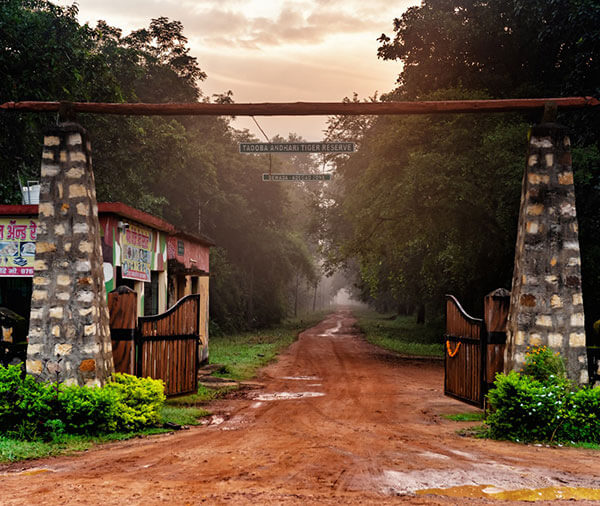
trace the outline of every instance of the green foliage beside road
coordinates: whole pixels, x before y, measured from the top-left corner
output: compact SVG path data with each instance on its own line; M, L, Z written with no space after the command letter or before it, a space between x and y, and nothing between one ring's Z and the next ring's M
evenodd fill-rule
M162 381L136 377L124 374L116 374L113 380L103 387L67 386L36 382L32 376L23 376L20 366L0 367L0 462L39 458L84 450L96 444L139 436L164 433L170 430L162 427L166 424L195 425L199 423L198 419L211 414L201 406L221 393L217 390L208 392L201 386L198 395L165 400Z
M546 347L531 349L527 354L523 375L512 370L508 375L498 374L493 388L488 395L488 402L490 413L486 421L489 426L488 435L494 438L526 442L534 441L600 444L600 388L578 387L567 381L561 359Z
M256 331L225 335L211 338L210 347L210 363L223 365L222 369L216 372L217 376L239 380L244 380L254 377L258 369L273 361L279 352L296 340L299 333L317 323L324 317L324 313L315 313L301 318L287 319L278 325Z
M124 374L115 374L112 380L103 387L69 386L39 382L30 375L22 375L22 365L4 367L0 366L0 435L26 440L46 439L50 440L65 434L79 434L94 435L113 432L127 432L144 429L156 425L160 418L160 409L165 399L163 381L136 377Z
M328 206L320 206L318 224L329 268L347 267L356 277L357 294L383 311L403 311L397 308L425 306L435 318L443 312L444 293L452 293L477 316L482 312L482 296L499 287L510 288L522 175L525 161L528 128L541 120L540 112L526 114L430 115L395 117L331 118L327 136L358 142L359 148L354 155L335 158L336 185L329 187ZM600 58L600 5L590 0L499 0L492 2L452 0L426 0L408 9L393 21L393 34L380 36L379 58L399 63L398 86L381 100L435 100L524 98L566 96L598 96L600 88L596 63ZM561 111L557 121L570 128L582 257L582 277L586 316L589 325L600 317L600 224L597 211L600 201L600 115L595 111Z
M364 311L356 310L352 312L357 318L359 328L369 342L383 348L405 355L436 357L443 357L444 351L442 342L443 329L434 324L420 325L416 324L414 317L381 315L373 311Z

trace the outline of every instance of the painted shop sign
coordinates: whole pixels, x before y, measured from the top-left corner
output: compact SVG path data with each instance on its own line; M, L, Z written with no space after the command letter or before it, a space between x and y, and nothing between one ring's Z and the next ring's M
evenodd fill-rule
M22 219L0 218L0 277L32 277L34 273L35 243L37 236L37 224L34 220L28 219Z
M135 225L130 225L122 234L121 247L122 245L122 278L150 282L151 278L152 248L152 234L151 230Z

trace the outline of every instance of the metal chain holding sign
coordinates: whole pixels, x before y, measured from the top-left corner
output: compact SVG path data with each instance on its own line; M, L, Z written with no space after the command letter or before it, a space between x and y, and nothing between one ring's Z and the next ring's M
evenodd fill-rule
M254 116L250 116L265 137L267 141L268 142L269 142L269 138L261 127L257 121ZM272 156L273 155L269 154L269 173L270 177L272 173Z

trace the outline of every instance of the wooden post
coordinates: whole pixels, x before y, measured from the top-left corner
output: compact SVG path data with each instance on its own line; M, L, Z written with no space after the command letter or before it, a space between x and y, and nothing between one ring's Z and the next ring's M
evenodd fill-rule
M136 312L137 304L137 293L133 290L125 286L121 286L116 290L108 294L108 302L110 317L110 326L115 372L121 372L135 375L135 333L137 321L137 316Z
M500 288L486 295L484 299L484 319L487 332L486 337L487 341L486 364L485 363L487 390L494 383L496 373L504 372L504 353L506 342L506 336L508 314L510 305L510 291Z

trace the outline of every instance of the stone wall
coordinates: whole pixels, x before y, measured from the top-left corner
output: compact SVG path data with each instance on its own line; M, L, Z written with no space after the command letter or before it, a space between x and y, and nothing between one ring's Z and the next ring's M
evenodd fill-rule
M97 206L91 160L91 150L86 132L80 125L73 123L62 123L50 129L45 136L42 156L38 235L34 271L27 363L27 372L43 380L61 381L67 384L103 385L114 369L111 346L108 310L105 293Z
M529 144L526 169L523 182L508 326L508 336L505 361L506 370L519 370L523 365L527 346L545 345L561 353L566 362L568 376L579 383L588 383L581 281L579 242L569 138L564 128L552 123L537 126L532 129Z

